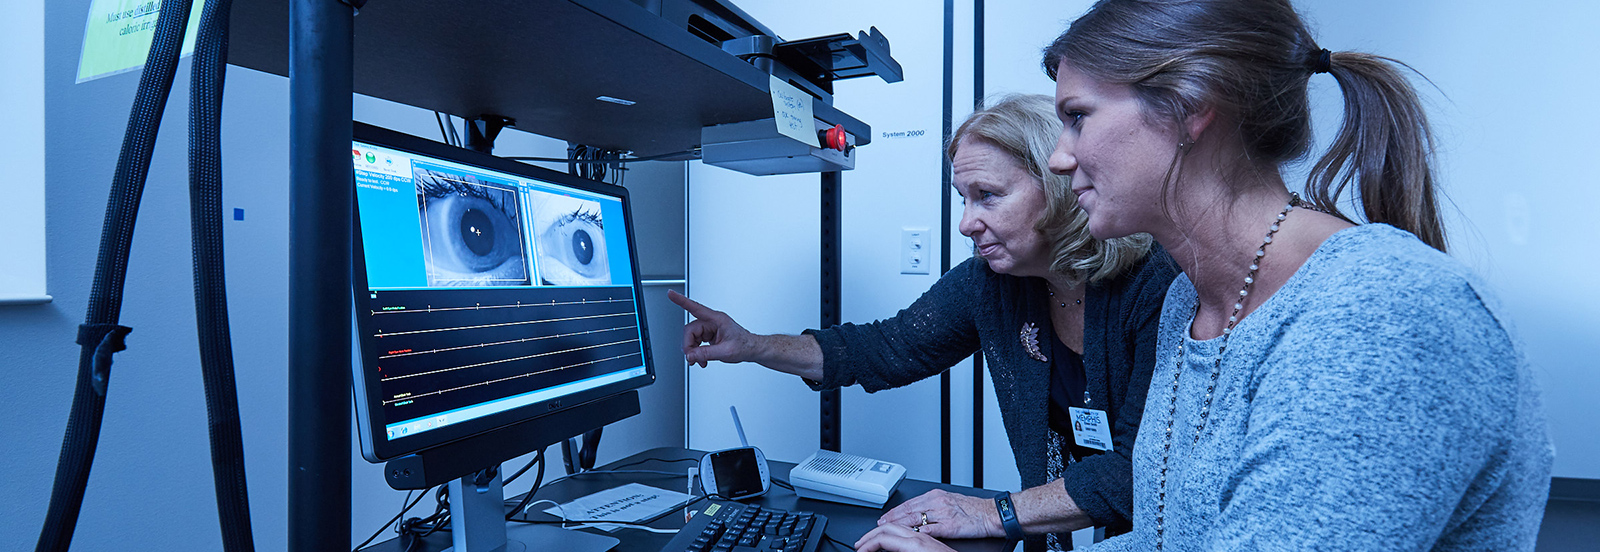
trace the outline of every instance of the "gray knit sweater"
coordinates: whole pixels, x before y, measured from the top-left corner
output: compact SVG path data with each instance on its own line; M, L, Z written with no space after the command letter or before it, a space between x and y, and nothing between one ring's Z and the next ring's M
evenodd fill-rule
M902 386L936 375L982 348L1024 488L1046 484L1050 363L1031 358L1025 351L1019 334L1025 322L1039 326L1040 346L1047 351L1051 337L1050 303L1044 280L996 274L981 259L973 258L951 270L917 301L891 318L865 324L845 324L824 330L807 330L817 339L824 356L824 378L812 388L825 389L859 384L869 392ZM1089 457L1062 470L1066 491L1094 522L1115 534L1128 530L1132 512L1131 456L1155 357L1155 336L1163 296L1177 272L1176 264L1157 246L1141 262L1110 281L1090 285L1085 297L1084 363L1088 390L1095 405L1107 405L1115 450Z
M1135 531L1094 546L1093 551L1155 550L1158 506L1165 502L1165 551L1283 550L1380 551L1533 550L1547 494L1553 454L1534 377L1506 329L1487 305L1468 269L1405 232L1374 223L1341 231L1327 240L1276 294L1237 326L1228 343L1205 427L1196 444L1196 426L1222 338L1196 342L1187 335L1197 296L1187 276L1174 281L1160 323L1159 352L1134 461ZM1178 341L1183 339L1182 377L1174 394ZM1175 395L1176 411L1168 452L1165 436ZM1166 471L1165 500L1159 487Z

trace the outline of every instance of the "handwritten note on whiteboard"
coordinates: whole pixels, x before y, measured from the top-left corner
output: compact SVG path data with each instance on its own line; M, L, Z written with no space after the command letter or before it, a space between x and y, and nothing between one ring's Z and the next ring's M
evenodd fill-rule
M778 132L813 147L819 147L814 121L812 97L789 83L771 75L769 86L774 108L775 119Z

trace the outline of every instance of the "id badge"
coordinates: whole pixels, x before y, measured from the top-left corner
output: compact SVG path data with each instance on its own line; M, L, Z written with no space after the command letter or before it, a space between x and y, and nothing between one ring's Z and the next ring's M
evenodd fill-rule
M1106 411L1074 407L1068 407L1069 414L1072 424L1074 440L1078 446L1104 451L1112 450L1113 444Z

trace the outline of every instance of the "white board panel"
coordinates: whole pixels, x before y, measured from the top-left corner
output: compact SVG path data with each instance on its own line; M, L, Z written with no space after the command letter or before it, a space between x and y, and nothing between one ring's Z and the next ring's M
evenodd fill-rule
M7 177L0 180L0 224L0 268L0 305L41 303L50 301L46 288L45 213L44 4L43 0L20 0L9 4L10 32L0 34L0 71L12 81L0 89L0 127L9 130L0 136L0 166L6 167Z

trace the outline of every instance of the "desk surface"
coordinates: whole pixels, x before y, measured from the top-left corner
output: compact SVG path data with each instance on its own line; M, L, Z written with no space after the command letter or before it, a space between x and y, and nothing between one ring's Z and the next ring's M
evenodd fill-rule
M799 498L793 491L775 485L766 495L745 502L783 510L815 512L828 518L826 533L839 541L851 543L875 527L882 510ZM595 473L566 479L540 489L537 498L563 502L630 482L638 482L680 492L685 486L684 475L616 474ZM683 472L691 463L681 460L698 460L704 453L680 448L659 448L645 451L597 468L596 472L613 469L648 470ZM609 533L584 528L583 530L613 536L623 540L612 552L658 552L674 535L624 529ZM901 483L889 500L886 509L934 489L977 496L994 496L993 491L908 479ZM960 552L999 552L1007 549L1006 542L998 538L946 542ZM411 548L413 552L433 552L450 547L450 535L440 532ZM669 515L649 525L660 528L679 529L685 524L681 515ZM373 552L402 551L399 538L364 549ZM786 480L793 463L770 461L773 474ZM818 552L843 550L835 544L825 542L818 545Z

